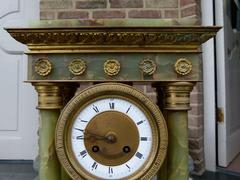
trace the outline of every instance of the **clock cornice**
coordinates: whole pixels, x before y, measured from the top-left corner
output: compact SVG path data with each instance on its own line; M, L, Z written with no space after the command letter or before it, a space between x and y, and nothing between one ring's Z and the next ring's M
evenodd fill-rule
M113 26L81 26L77 27L45 27L23 28L5 28L15 40L27 45L29 49L29 53L61 53L92 52L165 52L200 52L200 45L215 36L220 27L216 26L211 27L207 26L153 26L148 27L144 26L125 26L121 27Z

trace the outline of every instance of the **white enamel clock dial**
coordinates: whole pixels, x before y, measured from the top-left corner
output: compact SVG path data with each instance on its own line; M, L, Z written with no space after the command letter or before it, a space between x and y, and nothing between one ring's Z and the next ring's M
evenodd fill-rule
M61 113L56 128L56 151L61 164L69 175L74 180L109 180L113 179L142 180L151 179L157 172L161 166L166 155L167 147L167 128L163 117L157 106L147 97L141 92L133 87L124 84L116 83L101 83L88 88L77 94L65 107Z
M99 178L106 179L118 179L125 178L131 175L139 169L145 162L148 158L150 154L152 146L152 133L148 118L146 116L139 107L132 103L126 100L117 98L105 98L93 102L81 110L74 122L72 128L71 132L72 138L71 143L74 155L77 160L82 167L89 173ZM113 165L105 164L96 160L90 155L94 153L88 151L93 151L94 145L100 149L97 153L101 153L101 149L105 147L101 147L101 141L107 141L107 134L98 134L98 129L94 132L87 132L87 129L89 122L100 114L104 115L104 113L113 113L116 112L123 115L123 117L127 116L135 125L139 136L137 137L138 145L136 149L130 146L128 140L120 147L119 147L122 152L122 157L129 152L124 153L124 147L129 147L130 151L134 151L131 157L121 164L117 165ZM116 142L108 144L111 146L118 146L118 140L121 141L121 135L115 133ZM85 141L92 141L92 148L86 148ZM92 139L85 136L86 133L90 133L97 136L92 137ZM117 120L114 117L110 117L112 122ZM100 145L95 145L96 141L99 141ZM113 126L111 132L116 131ZM124 133L128 133L129 129L126 129ZM100 139L101 136L106 137L106 139ZM115 150L119 152L119 149ZM100 129L100 133L102 132Z

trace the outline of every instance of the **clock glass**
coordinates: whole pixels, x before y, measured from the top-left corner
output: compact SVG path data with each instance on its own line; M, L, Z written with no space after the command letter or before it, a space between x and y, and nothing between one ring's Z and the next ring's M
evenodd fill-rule
M112 98L103 98L92 102L82 109L77 115L73 122L71 130L71 145L74 156L78 162L88 173L92 174L101 179L119 179L128 177L141 168L148 159L152 148L152 132L148 117L145 114L138 106L128 100L120 98Z

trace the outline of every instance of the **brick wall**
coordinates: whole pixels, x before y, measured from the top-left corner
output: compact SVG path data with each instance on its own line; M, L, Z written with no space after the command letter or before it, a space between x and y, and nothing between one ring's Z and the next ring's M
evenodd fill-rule
M147 18L151 19L168 18L192 18L199 19L199 24L201 19L200 10L200 0L41 0L40 4L41 12L40 16L42 20L61 19L111 19L115 18L119 19L134 18ZM201 174L204 170L204 162L203 139L203 112L202 87L202 83L198 83L191 95L191 101L192 109L189 114L189 137L190 153L194 160L195 170L195 174ZM153 88L149 85L145 86L137 83L133 85L140 89L155 101L156 101L156 94ZM82 88L87 86L88 84L82 86Z
M41 12L41 19L47 20L48 19L97 19L116 18L120 19L127 18L180 18L199 17L199 10L197 0L41 0L40 4Z
M190 98L192 108L189 112L189 119L188 123L189 133L189 148L190 154L192 157L194 161L194 174L198 175L202 175L205 169L204 152L204 141L203 120L203 83L197 83L193 90L191 94L191 100Z

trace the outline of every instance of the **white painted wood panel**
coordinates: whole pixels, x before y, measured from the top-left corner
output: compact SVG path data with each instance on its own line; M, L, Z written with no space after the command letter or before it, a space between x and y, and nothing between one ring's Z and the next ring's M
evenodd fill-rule
M15 59L20 57L14 56L9 56L7 55L3 52L1 52L0 59L0 71L2 75L0 77L1 86L0 101L0 112L1 116L0 121L0 131L15 131L17 130L18 122L17 124L18 118L18 83L19 65L19 61Z
M224 115L224 122L218 124L218 161L218 165L223 167L227 167L240 151L240 141L239 143L240 135L240 93L240 52L240 33L239 33L232 29L230 18L227 14L227 0L222 0L216 2L216 24L224 27L218 35L216 40L217 54L217 92L217 107L223 109Z
M26 48L25 46L17 42L7 34L3 27L23 26L28 24L29 21L35 19L39 19L39 4L38 0L12 0L8 1L1 1L0 12L0 83L1 81L0 90L0 116L1 114L0 123L0 159L34 159L37 153L37 133L38 119L37 112L35 108L37 99L36 94L32 86L23 82L26 80L27 74L27 57L23 53Z

